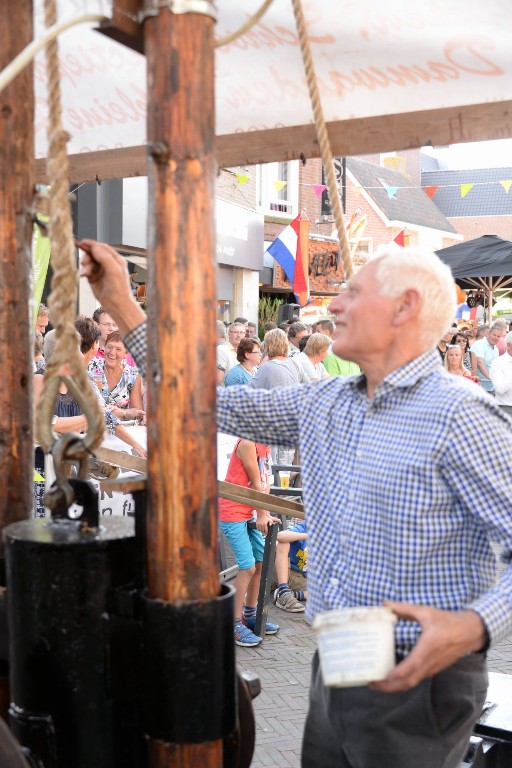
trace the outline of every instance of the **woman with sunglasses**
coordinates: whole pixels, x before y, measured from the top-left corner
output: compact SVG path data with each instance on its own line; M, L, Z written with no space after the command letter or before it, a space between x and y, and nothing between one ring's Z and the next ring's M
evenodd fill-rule
M463 332L457 332L453 337L451 341L451 345L457 345L461 347L462 351L463 366L467 369L471 371L471 357L469 347L468 339Z
M261 360L261 344L257 338L243 338L237 348L236 353L238 364L229 370L224 379L224 386L249 384L256 372L258 366Z

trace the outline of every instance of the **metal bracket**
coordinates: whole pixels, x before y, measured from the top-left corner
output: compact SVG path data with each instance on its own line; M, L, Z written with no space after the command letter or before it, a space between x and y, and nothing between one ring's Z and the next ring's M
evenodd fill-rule
M158 16L161 10L166 8L172 13L178 15L190 13L205 15L217 20L217 12L213 0L145 0L143 7L139 14L139 20L141 24L147 17L154 16Z

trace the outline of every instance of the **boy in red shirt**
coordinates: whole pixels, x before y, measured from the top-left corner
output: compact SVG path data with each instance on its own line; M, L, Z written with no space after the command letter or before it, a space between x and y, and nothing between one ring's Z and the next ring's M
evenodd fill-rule
M230 544L239 567L239 572L234 582L235 590L235 642L240 646L250 647L258 645L263 639L253 633L256 619L256 608L260 582L264 548L263 533L267 533L268 523L280 522L264 509L254 509L249 506L236 502L219 499L220 527ZM228 466L226 481L244 487L268 493L270 489L270 447L244 439L240 439L236 444ZM266 634L276 634L280 628L277 624L266 622ZM252 521L256 512L256 529L248 527L248 523Z

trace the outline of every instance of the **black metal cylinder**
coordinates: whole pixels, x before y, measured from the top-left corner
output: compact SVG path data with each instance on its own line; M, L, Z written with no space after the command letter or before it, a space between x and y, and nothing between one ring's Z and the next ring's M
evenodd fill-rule
M151 738L179 744L211 741L229 736L236 728L236 685L233 622L234 588L224 584L218 597L211 600L171 603L144 598L142 608L145 654L144 678L145 700L144 712L146 732Z
M133 521L125 518L111 518L102 521L99 530L81 529L79 522L70 520L55 522L37 519L11 524L5 530L11 682L11 727L17 739L47 768L107 768L136 765L125 755L131 751L129 742L120 752L116 740L119 736L118 710L109 688L105 625L106 616L111 609L115 590L133 583L134 544ZM123 706L122 714L127 740L134 730L129 711Z

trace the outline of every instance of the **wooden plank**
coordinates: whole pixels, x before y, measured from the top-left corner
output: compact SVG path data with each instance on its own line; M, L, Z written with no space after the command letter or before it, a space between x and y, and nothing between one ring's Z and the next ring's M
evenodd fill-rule
M114 0L109 21L101 23L99 27L99 31L114 40L131 48L139 53L144 53L144 43L141 24L138 20L138 15L141 9L141 0Z
M137 471L144 474L147 470L147 460L122 451L117 451L110 449L101 447L94 450L94 455L99 459L124 469Z
M281 498L278 499L271 495L223 481L219 481L219 497L239 503L247 503L254 506L258 504L262 507L272 512L302 519L305 519L304 507L301 503Z
M327 123L328 130L334 155L348 156L406 149L430 145L443 145L512 137L512 101L506 101L409 113L386 115ZM320 156L313 124L226 135L217 137L217 161L220 167L231 167ZM145 145L70 156L70 183L147 175L147 151ZM37 181L45 182L44 160L36 160Z
M134 478L119 478L103 480L100 483L100 489L105 492L134 493L138 491L145 491L147 487L147 477L144 475Z

